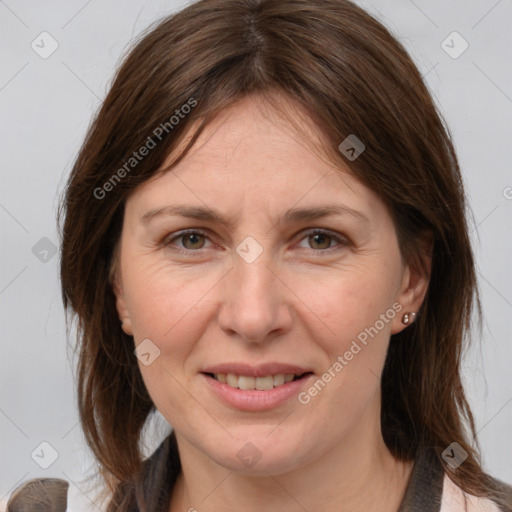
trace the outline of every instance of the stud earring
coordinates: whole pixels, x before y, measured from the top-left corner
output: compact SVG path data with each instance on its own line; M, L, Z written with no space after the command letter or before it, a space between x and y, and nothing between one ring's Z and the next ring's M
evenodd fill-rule
M410 313L405 313L402 318L402 322L405 326L406 325L413 322L416 316L416 313L412 312Z

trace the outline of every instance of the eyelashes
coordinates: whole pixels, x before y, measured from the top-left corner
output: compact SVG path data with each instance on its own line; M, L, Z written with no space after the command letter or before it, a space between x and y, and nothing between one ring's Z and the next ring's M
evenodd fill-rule
M207 234L200 230L187 230L179 232L173 237L164 242L165 247L172 246L173 241L178 240L182 240L186 237L196 236L203 237L208 239ZM184 252L197 252L197 250L191 249L186 249L178 248L179 251ZM195 248L200 250L203 248L201 247Z
M210 241L215 246L219 247L209 239L208 233L200 229L187 229L168 236L162 241L161 246L171 250L179 254L183 254L192 257L199 255L204 255L204 251L211 247L205 247L206 242L200 243L200 247L190 248L177 246L174 242L198 244L197 241L203 239ZM310 247L300 247L299 250L304 250L313 253L325 253L330 254L334 251L342 249L349 245L348 240L342 236L328 230L316 228L305 232L299 242L306 240L308 244L312 239L314 244L325 245L326 239L328 247L322 247L318 249Z

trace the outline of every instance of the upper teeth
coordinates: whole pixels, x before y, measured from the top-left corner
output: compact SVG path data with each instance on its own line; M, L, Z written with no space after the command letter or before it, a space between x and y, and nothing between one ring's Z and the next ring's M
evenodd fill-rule
M219 381L228 384L229 386L243 390L269 390L293 380L295 376L294 374L280 374L261 377L241 376L233 374L214 374L214 378Z

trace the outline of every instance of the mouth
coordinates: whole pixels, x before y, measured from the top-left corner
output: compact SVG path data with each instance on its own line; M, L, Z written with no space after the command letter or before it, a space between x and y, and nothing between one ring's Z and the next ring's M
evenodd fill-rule
M300 374L286 373L281 373L260 377L256 377L244 375L239 375L231 373L214 373L204 372L204 375L219 382L227 385L233 388L245 391L267 391L284 386L288 383L304 379L310 375L312 375L312 372L305 372Z
M204 372L200 373L210 393L228 407L242 411L256 413L276 409L294 399L305 387L309 385L308 381L314 378L314 373L310 371L299 373L277 373L264 371L257 376L230 373Z

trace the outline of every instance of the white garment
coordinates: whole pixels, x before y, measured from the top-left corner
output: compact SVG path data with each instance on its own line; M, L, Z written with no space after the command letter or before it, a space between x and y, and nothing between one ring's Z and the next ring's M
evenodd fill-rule
M443 483L443 491L440 512L500 512L499 508L491 500L475 497L468 494L463 491L450 479L445 472Z

